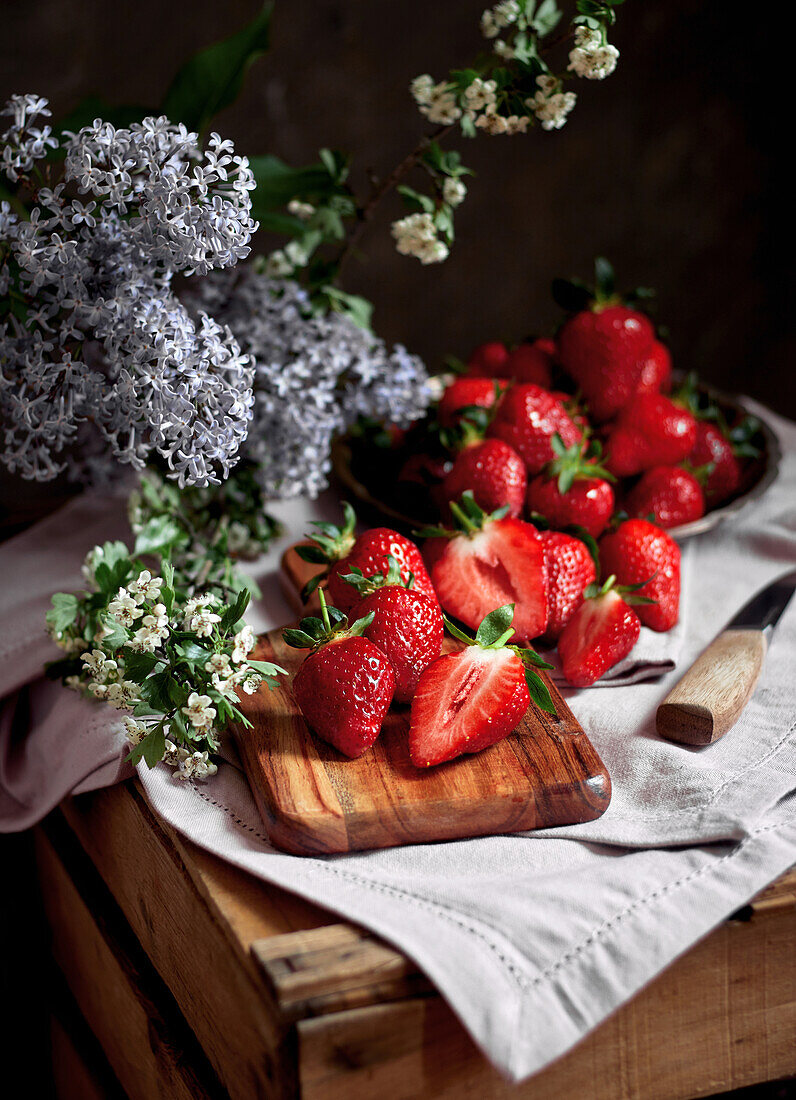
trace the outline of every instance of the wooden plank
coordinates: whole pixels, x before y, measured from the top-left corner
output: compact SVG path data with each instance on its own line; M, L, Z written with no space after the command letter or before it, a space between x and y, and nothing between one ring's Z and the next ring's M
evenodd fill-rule
M182 842L162 829L136 787L131 784L70 799L64 805L65 817L117 901L149 959L171 991L219 1077L233 1098L293 1095L295 1067L286 1027L269 1005L266 987L249 952L251 940L328 920L321 911L242 874Z
M125 1100L124 1092L119 1085L108 1080L107 1076L97 1073L96 1068L87 1061L77 1047L68 1031L57 1017L53 1016L51 1020L50 1035L50 1046L55 1097L59 1100Z
M437 997L370 1006L298 1023L302 1100L335 1100L344 1092L347 1100L367 1100L381 1094L395 1100L433 1098L440 1100L583 1100L687 1100L796 1074L796 914L789 906L767 910L747 922L728 922L689 952L561 1059L520 1086L509 1085L484 1059L447 1005Z
M331 853L445 839L510 832L592 820L604 812L610 800L610 782L606 769L555 686L548 680L558 716L530 707L514 734L481 753L465 756L434 768L419 769L410 762L408 747L408 707L395 707L389 712L378 740L366 754L352 761L312 734L286 685L241 698L240 707L254 728L238 731L238 746L269 837L275 844L297 854ZM274 660L294 674L306 655L285 645L278 630L260 641L255 655L258 660ZM460 643L450 640L446 648L460 648Z
M195 1043L187 1050L183 1043L188 1033L183 1023L183 1037L173 1017L166 1017L155 999L145 971L114 934L108 919L96 917L74 883L72 871L68 871L42 828L36 834L36 850L43 901L53 935L52 946L54 958L63 972L84 1017L101 1044L116 1075L131 1100L148 1100L160 1096L181 1100L201 1100L220 1095L218 1084L194 1068L202 1056Z

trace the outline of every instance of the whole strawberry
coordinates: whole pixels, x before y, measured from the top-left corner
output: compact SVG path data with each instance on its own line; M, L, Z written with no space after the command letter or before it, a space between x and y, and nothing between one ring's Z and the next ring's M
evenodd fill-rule
M659 341L655 340L648 355L643 362L640 380L636 392L667 392L671 389L672 375L672 365L671 356L667 347Z
M555 457L552 445L553 436L558 434L567 448L581 440L582 433L569 416L562 403L546 390L536 385L528 383L514 386L505 394L495 416L487 430L489 436L502 439L512 447L522 458L530 475L539 474L544 466Z
M522 513L527 485L527 476L525 466L521 458L510 445L499 439L486 439L466 447L458 455L451 470L445 478L442 488L446 500L458 500L466 490L471 490L477 503L485 512L492 512L504 506L508 507L510 516L518 516Z
M588 687L602 677L608 670L626 657L636 644L640 631L639 617L623 598L615 585L616 577L610 576L602 587L595 585L586 592L584 600L571 616L559 637L558 650L563 673L569 683L576 687Z
M480 345L472 351L467 361L467 373L476 376L483 376L489 378L506 377L505 370L509 355L508 349L503 343L495 341Z
M555 713L548 688L531 666L551 668L532 651L507 645L514 632L512 623L513 605L509 604L493 611L482 620L474 640L451 624L447 627L455 637L465 643L465 649L439 657L422 674L411 706L409 738L411 760L418 767L437 765L462 754L482 751L512 733L533 701L548 713Z
M621 585L642 585L637 593L656 602L638 607L638 615L644 625L656 631L666 632L678 622L681 579L681 556L679 546L669 534L654 524L643 519L629 519L619 525L616 531L603 537L599 544L601 562L604 570L616 576Z
M408 584L412 579L414 589L436 600L436 595L419 550L415 543L390 528L370 528L355 538L356 515L348 503L343 505L345 520L344 527L322 522L312 522L317 531L307 536L313 540L313 545L298 547L296 552L306 561L317 564L326 564L330 567L326 578L328 595L335 607L347 612L359 600L356 590L342 580L342 575L350 572L356 566L365 577L388 571L390 555L398 560L403 581Z
M592 419L599 422L611 419L618 413L637 390L645 361L649 355L655 338L654 329L646 315L623 304L615 293L613 271L607 260L599 257L595 262L595 288L591 291L581 283L574 283L559 279L553 282L553 294L557 301L572 314L559 331L557 345L559 363L573 378L587 401Z
M292 685L293 695L310 728L321 738L352 759L363 754L378 737L394 694L395 674L389 659L373 642L361 636L373 620L368 616L348 626L346 617L336 608L327 607L322 590L320 594L322 619L305 618L297 629L288 629L283 632L284 642L296 648L311 648L311 652L295 675Z
M659 393L642 393L633 397L623 409L609 433L606 445L605 466L618 477L631 476L657 465L672 465L685 460L693 447L696 439L697 423L692 413Z
M350 614L357 620L368 618L372 620L363 635L376 644L391 662L395 675L395 702L409 702L413 696L421 673L440 654L444 633L442 614L436 601L402 584L399 563L391 557L388 573L366 578L357 572L343 578L356 589L361 598Z
M527 505L530 513L539 513L552 527L580 526L595 539L603 532L614 510L614 492L609 482L614 480L613 475L599 465L599 450L591 457L584 456L581 443L576 443L570 448L565 447L560 437L556 435L551 442L556 458L545 467L543 473L529 483L527 495Z
M505 370L506 376L519 383L532 383L545 388L550 388L555 351L555 345L553 341L542 339L521 344L509 352Z
M455 379L444 391L437 407L437 416L441 427L452 428L459 423L463 410L475 407L489 409L493 407L499 398L501 391L507 385L499 380L480 376L465 376Z
M584 542L573 536L557 531L543 531L539 533L543 544L548 572L548 622L544 637L545 642L553 643L558 639L564 627L582 601L585 589L596 581L596 570L593 557Z
M532 525L506 515L506 510L502 509L490 515L484 514L468 490L458 503L452 500L450 508L459 529L430 528L423 532L436 545L431 575L442 608L474 630L492 607L515 603L514 626L519 640L527 641L542 634L547 626L547 573L543 545L536 530ZM446 538L447 543L441 550L437 538Z
M679 466L656 466L644 473L638 482L625 498L625 509L629 515L639 517L652 517L660 527L671 528L697 520L705 513L705 500L701 485L695 474Z
M702 467L710 464L712 468L706 474L704 489L706 501L714 505L727 499L737 492L741 484L742 468L731 441L721 430L718 425L701 419L697 424L696 440L688 458L689 464L695 467Z

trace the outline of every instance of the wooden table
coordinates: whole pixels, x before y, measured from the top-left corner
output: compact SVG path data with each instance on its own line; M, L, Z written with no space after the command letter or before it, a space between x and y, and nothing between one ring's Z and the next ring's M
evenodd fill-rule
M534 1100L667 1100L704 1096L796 1073L796 869L763 893L751 906L713 932L562 1059L521 1086L509 1086L482 1057L441 997L406 958L368 933L233 868L182 839L156 819L137 784L131 783L69 800L36 831L39 878L52 937L52 952L85 1021L100 1043L117 1081L132 1100L221 1096L359 1100L440 1097L467 1100L530 1098ZM87 1100L116 1094L82 1052L79 1029L62 1016L52 1028L59 1097Z

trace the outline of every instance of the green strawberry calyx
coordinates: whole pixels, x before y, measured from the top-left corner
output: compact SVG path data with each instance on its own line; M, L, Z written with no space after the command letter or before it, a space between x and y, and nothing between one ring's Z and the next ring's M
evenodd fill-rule
M598 599L613 591L620 595L627 605L642 605L657 604L659 600L638 595L639 590L652 581L659 574L657 569L650 577L643 581L632 585L620 585L616 583L617 579L615 574L611 574L602 584L595 582L587 586L583 593L584 599Z
M306 533L306 537L312 540L312 545L296 547L296 552L302 560L314 564L332 564L347 557L353 547L355 540L356 513L348 502L342 502L344 521L342 526L320 521L314 521L310 524L316 531Z
M498 411L500 399L512 385L510 380L497 380L493 381L494 400L491 406L471 405L463 406L457 410L458 422L454 427L439 427L438 433L440 442L445 449L452 452L459 452L483 440Z
M321 607L321 618L309 616L302 619L298 628L286 628L282 633L282 637L286 644L293 648L317 650L329 642L342 640L346 638L362 636L373 621L375 612L371 612L362 618L349 625L347 616L337 608L327 605L323 590L319 589L318 593Z
M543 473L548 480L556 479L559 493L563 495L569 492L576 480L602 479L611 482L616 482L615 476L599 463L602 458L602 446L598 440L592 439L587 450L583 452L582 441L577 441L567 448L559 434L555 433L551 439L551 446L555 456L544 468Z
M410 572L406 581L402 576L400 562L392 555L387 555L388 567L385 572L366 576L359 567L354 566L349 573L340 575L340 579L353 586L362 597L367 596L384 587L402 587L410 590L414 585L414 574Z
M570 313L576 313L588 310L599 312L611 306L625 305L631 308L637 308L655 296L655 290L645 287L639 287L621 294L616 291L613 267L605 257L596 257L594 264L594 285L592 286L582 280L557 278L552 282L552 295L557 304Z
M466 490L458 502L450 501L449 506L454 519L455 526L451 528L440 526L428 526L414 532L415 536L422 538L442 537L450 539L463 535L472 537L485 529L490 523L501 520L508 515L509 507L504 506L491 513L485 513L475 500L472 490Z
M444 615L443 618L446 629L453 637L467 645L475 645L485 650L495 650L508 647L519 656L524 668L526 683L532 700L538 708L553 716L557 713L547 685L533 668L552 669L552 665L546 662L530 647L521 647L507 644L514 634L512 624L516 604L510 603L491 611L481 622L473 638Z

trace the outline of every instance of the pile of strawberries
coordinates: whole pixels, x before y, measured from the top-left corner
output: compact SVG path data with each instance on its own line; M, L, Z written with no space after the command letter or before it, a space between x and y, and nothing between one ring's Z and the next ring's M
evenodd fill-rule
M512 733L532 702L551 713L555 713L549 691L534 667L550 668L531 648L521 645L525 629L515 630L513 603L502 604L478 615L474 637L443 616L437 593L417 545L391 528L372 528L354 537L355 513L346 505L346 525L317 524L312 544L299 549L305 559L328 566L319 576L320 616L304 617L297 629L286 629L282 634L288 645L312 650L292 680L293 696L313 731L348 757L358 757L376 741L391 704L410 704L409 753L417 767L440 764L459 755L481 751ZM442 654L445 629L464 644L465 648ZM480 605L485 607L492 593L485 593ZM450 611L456 601L443 604Z
M549 711L553 703L535 667L549 667L530 646L557 647L563 674L576 688L591 685L631 652L643 626L666 632L679 620L680 550L666 528L688 523L739 490L757 423L726 424L715 407L701 408L692 383L672 395L671 357L646 314L614 295L611 268L601 259L596 266L596 290L558 281L553 290L569 313L554 339L539 339L511 349L498 342L481 345L440 396L433 425L422 425L401 440L411 451L397 478L404 491L429 494L443 523L416 531L423 548L389 528L374 528L355 538L353 512L342 529L322 523L302 556L327 568L321 618L310 617L284 635L290 644L313 649L294 680L294 695L313 730L353 757L374 743L391 703L410 703L410 756L421 767L487 747L512 731L531 702ZM463 650L442 655L444 629L466 644Z

